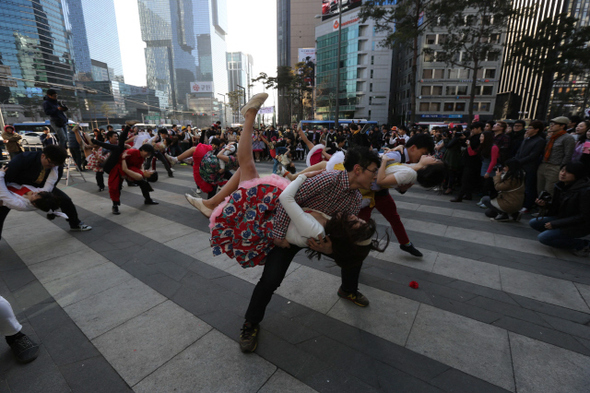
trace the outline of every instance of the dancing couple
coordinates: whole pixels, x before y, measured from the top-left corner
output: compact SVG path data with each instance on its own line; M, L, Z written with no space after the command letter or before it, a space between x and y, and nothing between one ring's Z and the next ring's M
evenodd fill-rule
M345 171L318 171L299 176L296 180L290 183L285 179L275 175L259 178L252 155L252 134L256 114L268 96L264 93L254 96L242 110L245 119L244 126L237 153L240 168L217 195L205 201L186 194L187 199L206 214L210 214L211 242L214 255L224 253L235 259L245 268L264 264L264 271L253 292L240 334L240 349L246 353L252 352L257 348L259 327L274 292L281 284L294 257L302 248L309 247L309 258L323 254L330 255L341 269L342 283L336 294L362 307L369 305L368 299L358 291L358 280L363 261L371 250L384 251L375 238L376 225L373 220L364 221L357 217L361 206L360 188L368 189L375 178L380 162L378 156L366 148L351 149L346 156L344 163Z

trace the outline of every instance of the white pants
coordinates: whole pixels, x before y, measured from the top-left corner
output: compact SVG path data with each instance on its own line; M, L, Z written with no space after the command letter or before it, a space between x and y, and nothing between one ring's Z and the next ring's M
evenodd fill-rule
M22 329L22 325L18 322L11 306L9 302L4 298L0 295L0 334L4 336L11 336L17 334Z

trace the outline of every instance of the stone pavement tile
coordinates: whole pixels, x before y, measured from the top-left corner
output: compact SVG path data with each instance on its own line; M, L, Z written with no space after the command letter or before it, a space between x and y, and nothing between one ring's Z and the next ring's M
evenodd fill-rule
M79 251L87 250L87 247L82 242L72 237L70 237L59 242L48 242L40 241L37 247L33 247L20 250L16 249L19 256L28 266L54 258L73 254ZM41 252L38 250L44 250Z
M285 393L313 393L317 391L304 384L283 371L278 369L272 376L257 393L274 393L278 392Z
M394 393L401 392L424 393L442 393L444 391L426 382L380 362L373 362L373 366L378 377L380 392L389 392Z
M5 227L11 229L2 235L9 241L9 243L14 250L23 250L33 248L38 249L39 244L59 243L71 237L67 231L55 230L44 231L42 237L39 237L39 232L35 231L31 231L31 226L18 227L14 227L6 221ZM28 222L33 219L36 224L39 220L39 218L31 215L28 219L21 221ZM46 219L40 218L43 220L48 221Z
M152 239L158 239L158 241L164 243L168 241L177 239L186 235L195 235L197 231L188 232L186 226L175 223L170 223L166 225L160 225L156 227L148 228L150 229L144 228L141 232L143 235Z
M141 281L159 293L167 298L172 298L174 295L182 285L178 282L161 273L157 273L140 278Z
M264 329L274 334L292 344L298 344L315 338L320 336L320 333L304 325L295 318L289 318L277 313L272 313L264 318Z
M87 249L69 255L53 258L37 264L31 265L29 268L39 281L44 284L61 278L62 279L71 275L82 272L107 262L107 259L97 253L91 252Z
M323 313L327 313L336 303L338 298L334 296L341 283L340 277L336 277L310 268L306 266L301 266L290 273L288 271L285 279L277 290L276 293L289 299Z
M2 274L3 279L4 279L10 291L15 291L32 282L36 281L35 275L23 264L23 267L4 271Z
M513 333L509 333L517 391L523 393L550 392L554 393L565 392L587 392L590 385L590 358L564 349Z
M506 293L500 290L496 290L482 286L467 282L461 281L456 281L449 284L449 287L455 288L463 292L467 292L479 295L488 298L493 299L505 303L515 305L519 304L510 296Z
M132 318L152 308L166 300L166 299L155 291L136 279L131 279L107 290L64 308L68 314L80 328L91 340Z
M419 307L419 303L401 297L368 287L360 287L361 291L370 299L371 303L368 307L362 308L355 305L351 302L341 298L328 314L329 316L385 339L399 345L404 345L406 342Z
M184 235L168 241L163 243L167 246L182 253L189 255L196 255L200 251L205 250L210 250L210 242L208 237L202 236L202 233L200 231L196 231L189 234Z
M159 391L164 385L168 391L193 392L257 392L266 382L276 370L275 366L255 354L249 355L242 354L234 342L218 332L211 331L132 388L137 393L150 393Z
M554 329L541 326L513 318L505 316L494 322L492 325L500 327L514 333L547 343L576 352L589 356L590 356L590 350L579 344L578 340L569 334L564 333Z
M25 365L17 363L16 359L7 344L3 343L1 346L0 357L0 379L5 380L10 392L45 393L60 393L70 391L67 383L41 341L34 330L28 322L21 320L23 327L22 331L29 336L32 340L40 345L40 352L38 358L34 361Z
M559 306L546 303L523 296L510 294L510 297L514 299L518 304L525 308L541 313L553 316L571 321L582 324L590 323L590 316L588 313L584 313Z
M73 392L103 393L111 393L115 392L119 393L129 392L133 391L107 361L102 357L95 357L62 366L61 365L60 370Z
M113 264L105 263L72 275L48 282L44 284L48 291L62 307L65 307L112 288L122 283L134 279L131 275L121 269Z
M447 238L456 239L461 239L461 240L479 244L481 245L494 246L494 242L493 235L483 231L478 231L461 227L449 226L443 235ZM425 222L425 226L430 223Z
M199 318L208 324L212 326L217 330L235 342L236 348L239 348L238 341L240 335L240 331L244 321L243 315L238 315L226 310L218 310L206 314L200 315Z
M45 288L38 281L34 281L21 288L11 293L15 302L11 301L11 305L16 315L18 316L20 312L30 308L40 303L49 303L54 301L54 300Z
M7 242L4 238L0 242L0 255L2 255L2 263L0 263L0 273L10 270L26 267L24 263L17 254Z
M27 319L34 328L38 336L40 341L51 357L54 363L59 366L80 361L100 355L98 351L65 312L56 302L35 305L26 311Z
M373 288L377 289L397 295L405 298L411 300L422 303L431 304L430 296L427 292L423 291L417 291L412 288L408 285L411 280L412 279L408 279L403 283L392 282L387 280L376 280L369 283L363 279L366 276L361 273L361 279L360 281L362 284L369 285Z
M236 293L245 295L250 296L254 288L254 286L250 283L235 276L227 274L218 278L214 278L213 281L216 284Z
M500 290L501 288L499 269L496 265L476 261L472 259L463 258L443 253L439 253L433 268L432 272L448 277L450 277L491 288Z
M510 391L485 381L467 374L456 369L450 369L430 380L432 381L429 382L447 392L454 392L459 393L466 392L489 393L505 393Z
M456 315L465 317L488 324L500 319L502 315L500 313L488 310L463 302L459 302L441 296L431 295L429 305L441 310L447 311L456 314Z
M510 304L480 296L473 298L466 303L483 309L503 315L514 317L514 318L523 320L543 326L550 327L550 325L534 311L525 309L521 306Z
M580 295L575 285L571 282L521 271L519 270L500 267L500 272L503 290L537 300L583 312L590 313L590 309Z
M590 340L590 326L576 323L563 319L541 314L542 319L546 321L550 326L557 330L577 337L587 339L585 340Z
M348 346L331 339L325 336L318 336L297 345L297 347L306 352L329 364L331 369L335 369L346 373L375 388L379 388L379 380L374 363L377 363L371 357L354 350Z
M575 286L584 300L586 304L590 306L590 285L575 283Z
M493 234L494 245L508 249L538 255L553 257L555 256L551 247L543 245L533 239L526 239L503 235L501 234Z
M230 275L226 272L222 270L207 264L207 263L203 262L193 259L191 264L187 269L191 271L196 273L205 278L212 280L224 277L229 277Z
M425 305L421 305L406 345L408 349L415 351L498 386L511 391L515 391L509 345L507 332L502 329Z
M306 384L320 392L333 393L356 393L360 392L367 393L374 393L379 392L379 389L362 382L345 371L338 369L329 368L331 369L325 369L317 373L310 377L303 380Z
M196 316L200 317L201 315L209 313L218 309L219 307L216 303L220 295L226 289L207 289L210 288L214 288L212 284L202 287L184 284L177 291L171 299L170 299L183 308Z
M129 385L133 386L210 331L213 328L170 301L166 301L96 338L93 342L103 355Z
M261 325L261 330L259 336L259 341L256 353L276 366L303 382L311 386L308 382L307 379L321 370L329 369L330 365L324 361L292 344L268 331L264 330L264 321ZM236 350L239 350L236 345Z
M424 256L421 258L417 258L401 250L397 244L391 244L382 252L372 251L370 254L371 257L386 261L392 262L398 265L402 265L426 271L432 271L436 259L439 253L428 250L422 250Z

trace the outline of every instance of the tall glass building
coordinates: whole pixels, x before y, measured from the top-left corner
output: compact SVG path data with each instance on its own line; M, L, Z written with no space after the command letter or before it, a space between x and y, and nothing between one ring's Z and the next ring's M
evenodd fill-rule
M229 52L227 55L227 66L228 88L228 92L237 91L239 85L247 89L247 95L246 100L250 99L249 88L253 76L252 74L253 60L252 56L241 52Z
M85 77L80 73L91 73L91 60L99 61L107 64L111 70L110 75L111 79L123 82L123 69L115 11L114 0L65 0L66 22L68 28L72 34L74 58L79 79Z
M147 83L149 88L162 91L170 97L171 105L174 110L183 110L186 106L187 96L190 92L190 83L196 81L196 61L193 55L196 45L194 26L193 7L197 0L138 0L142 39L146 44L145 52L147 73Z
M227 92L226 47L225 37L227 30L227 8L225 0L138 0L142 38L146 43L146 59L148 87L166 92L170 96L174 109L187 109L188 98L192 96L203 97ZM213 82L213 93L194 93L190 92L191 82Z
M7 123L30 119L40 120L46 118L39 108L46 88L52 86L74 86L74 71L70 45L66 29L60 0L3 0L0 9L0 58L0 74L8 74L22 80L7 79L0 77L0 103Z

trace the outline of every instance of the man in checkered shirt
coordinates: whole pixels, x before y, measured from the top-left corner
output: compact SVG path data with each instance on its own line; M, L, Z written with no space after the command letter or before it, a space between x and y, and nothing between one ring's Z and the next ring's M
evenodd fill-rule
M376 176L380 162L378 155L364 146L348 150L344 164L346 171L334 171L322 173L306 180L295 195L295 200L301 207L314 209L331 216L338 212L350 213L355 215L359 213L362 199L359 189L369 189ZM280 204L275 213L273 232L275 246L267 256L263 273L253 292L240 337L240 347L243 352L252 352L256 349L259 324L262 320L267 306L275 290L280 286L293 259L301 248L288 243L285 238L290 219ZM368 306L368 300L358 290L358 280L361 268L360 263L358 267L347 269L341 269L342 283L337 295L352 301L359 306ZM311 249L327 254L332 254L330 238L321 238L317 241L311 238L307 243Z

